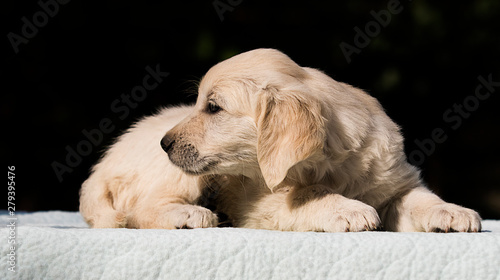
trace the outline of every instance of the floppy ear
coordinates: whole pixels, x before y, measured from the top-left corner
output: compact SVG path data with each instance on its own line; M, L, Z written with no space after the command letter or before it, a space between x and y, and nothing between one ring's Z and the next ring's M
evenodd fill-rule
M306 159L317 151L321 151L324 144L325 135L324 122L318 102L308 99L292 92L283 93L271 90L265 89L261 97L261 101L258 112L259 116L257 123L258 136L257 153L258 160L261 171L268 187L272 190L284 180L287 175L289 169L297 163Z

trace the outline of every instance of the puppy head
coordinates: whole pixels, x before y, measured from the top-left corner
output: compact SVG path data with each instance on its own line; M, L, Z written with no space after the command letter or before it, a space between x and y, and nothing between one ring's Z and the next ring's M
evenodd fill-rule
M193 113L166 134L160 144L168 154L171 161L188 173L197 174L240 174L250 176L261 175L271 190L283 181L291 167L322 151L325 137L324 124L319 101L310 94L307 85L307 72L281 52L269 49L259 49L235 56L214 66L207 73L200 84L198 98Z

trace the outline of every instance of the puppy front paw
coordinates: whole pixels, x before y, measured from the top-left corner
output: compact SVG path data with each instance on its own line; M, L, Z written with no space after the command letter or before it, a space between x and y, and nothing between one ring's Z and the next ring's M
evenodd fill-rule
M218 223L217 215L208 209L200 206L192 205L178 205L173 209L171 210L169 214L172 218L172 222L175 228L181 229L182 228L199 228L216 227Z
M380 226L381 222L377 211L372 207L359 201L351 200L348 204L339 209L332 214L331 213L325 222L323 228L324 231L331 232L354 232L375 230Z
M477 232L481 231L481 219L478 213L470 209L449 203L446 203L438 205L429 208L424 218L423 225L425 231L430 232Z

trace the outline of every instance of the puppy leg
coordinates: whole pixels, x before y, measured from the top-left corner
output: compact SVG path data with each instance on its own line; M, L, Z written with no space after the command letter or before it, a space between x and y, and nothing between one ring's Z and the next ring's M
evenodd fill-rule
M126 216L123 212L116 210L113 206L112 194L103 182L98 179L92 178L83 182L80 192L80 205L79 209L82 216L89 225L93 228L117 228L126 227L127 223Z
M126 182L121 181L116 184L125 190L116 189L118 196L115 200L115 205L117 209L123 209L127 214L127 227L144 229L151 228L165 229L188 228L196 228L215 227L218 223L217 217L213 212L208 209L198 205L205 189L211 187L212 181L198 176L189 176L180 172L174 168L165 168L163 172L164 179L160 181L161 175L157 175L154 184L149 185L140 181L131 180Z
M339 194L332 193L326 186L317 185L301 188L296 188L291 191L287 198L291 214L295 221L294 226L299 229L332 232L355 232L376 229L380 224L379 216L374 208L360 201L347 198Z
M380 224L379 216L374 208L357 200L349 199L341 195L332 193L325 186L317 185L300 188L294 188L290 190L283 190L267 195L262 198L252 207L253 211L247 215L242 226L246 227L272 229L276 230L342 232L372 230L377 228Z
M217 216L210 210L200 206L185 204L171 203L160 207L151 208L149 207L144 207L134 215L133 222L131 222L131 227L138 228L145 228L152 229L156 228L167 229L194 228L199 228L216 227L218 222Z
M470 209L466 208L450 203L445 202L426 188L422 186L411 190L399 199L395 200L384 212L383 216L385 225L388 230L401 231L449 232L451 231L466 232L476 232L481 231L481 219L478 213Z

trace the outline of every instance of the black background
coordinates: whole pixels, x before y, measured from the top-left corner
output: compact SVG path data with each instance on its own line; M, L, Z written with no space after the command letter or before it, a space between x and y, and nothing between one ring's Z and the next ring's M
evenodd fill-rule
M319 68L334 78L364 89L380 100L389 115L401 126L405 137L407 155L421 149L414 141L430 138L434 129L442 129L448 138L442 143L435 143L435 150L420 164L430 188L448 201L476 209L485 218L500 219L500 176L499 87L458 123L445 120L442 115L456 104L472 99L479 83L478 76L500 82L500 2L492 0L467 1L461 4L456 1L401 0L399 13L392 15L387 25L379 29L367 45L351 56L352 62L348 63L339 45L343 42L355 46L355 26L362 30L374 20L372 13L387 9L388 4L395 1L365 1L355 0L342 2L300 1L172 1L85 1L73 0L61 5L53 17L48 16L45 24L15 52L9 38L13 33L22 36L23 16L33 23L33 16L43 10L37 1L10 1L2 2L2 86L1 115L3 123L1 146L1 156L5 169L10 165L16 165L16 210L78 210L78 190L89 170L112 140L141 116L155 112L161 106L193 102L196 97L196 83L212 65L235 54L256 48L267 47L280 49L301 65ZM51 165L55 162L66 165L67 148L75 149L87 137L81 132L97 129L103 118L109 118L115 127L111 133L103 133L103 140L59 181ZM133 88L142 84L147 66L171 73L125 116L112 111L111 104L123 94L130 94ZM219 17L214 3L234 4Z

